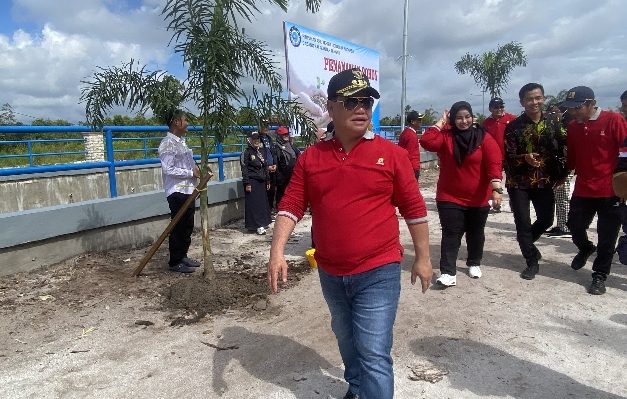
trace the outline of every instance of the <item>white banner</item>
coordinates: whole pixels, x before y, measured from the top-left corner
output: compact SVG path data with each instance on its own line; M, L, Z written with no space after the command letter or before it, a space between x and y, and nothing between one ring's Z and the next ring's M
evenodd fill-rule
M310 114L318 127L324 128L331 120L326 109L328 80L334 75L339 72L357 67L367 76L372 87L379 90L379 53L371 49L289 22L284 22L284 30L288 85L291 99L297 99ZM373 130L379 131L379 101L375 101L372 118Z

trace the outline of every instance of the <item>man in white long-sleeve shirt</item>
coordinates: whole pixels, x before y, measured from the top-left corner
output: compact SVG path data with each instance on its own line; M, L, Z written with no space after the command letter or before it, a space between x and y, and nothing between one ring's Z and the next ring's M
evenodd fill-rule
M194 191L200 172L194 161L192 151L187 145L183 136L187 133L188 122L185 113L181 110L175 110L169 120L169 131L166 136L161 142L158 150L162 168L163 183L172 219L176 215L187 199ZM191 236L194 225L195 206L191 205L171 232L169 238L169 266L172 271L184 273L191 273L200 263L188 257L187 252L191 243Z

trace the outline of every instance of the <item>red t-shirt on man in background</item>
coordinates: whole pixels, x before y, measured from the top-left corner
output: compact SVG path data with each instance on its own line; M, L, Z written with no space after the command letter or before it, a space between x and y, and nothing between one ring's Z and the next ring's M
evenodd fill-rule
M504 133L506 128L509 123L516 119L516 116L509 113L504 113L501 117L497 118L490 116L485 119L482 126L483 126L484 130L492 136L500 149L502 156L502 160L506 159L505 158L504 141Z
M406 150L407 150L412 167L415 172L420 170L420 151L419 142L416 130L414 128L407 126L399 136L398 145Z

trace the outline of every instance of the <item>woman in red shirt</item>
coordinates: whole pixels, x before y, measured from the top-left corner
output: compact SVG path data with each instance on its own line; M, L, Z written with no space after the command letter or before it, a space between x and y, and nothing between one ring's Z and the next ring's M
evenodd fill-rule
M427 129L422 136L421 145L427 150L439 154L440 174L437 186L436 200L442 231L440 267L441 275L437 280L438 284L448 287L456 285L456 262L463 234L466 234L466 241L468 256L466 263L469 268L469 275L473 278L480 278L482 273L480 268L485 238L484 230L489 210L488 200L492 199L492 206L499 207L502 198L501 175L501 152L495 140L474 122L471 105L463 100L452 105L450 112L444 110L442 118L434 126Z

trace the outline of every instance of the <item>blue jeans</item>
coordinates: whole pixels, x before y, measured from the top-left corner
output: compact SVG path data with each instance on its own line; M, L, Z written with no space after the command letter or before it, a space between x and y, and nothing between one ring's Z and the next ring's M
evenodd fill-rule
M333 276L318 268L323 295L328 305L332 319L332 329L336 336L341 356L345 366L344 378L349 384L349 391L359 395L360 399L392 399L394 392L394 380L391 353L393 338L393 329L400 293L400 263L390 263L366 272L347 276Z

